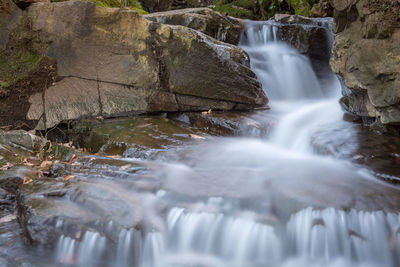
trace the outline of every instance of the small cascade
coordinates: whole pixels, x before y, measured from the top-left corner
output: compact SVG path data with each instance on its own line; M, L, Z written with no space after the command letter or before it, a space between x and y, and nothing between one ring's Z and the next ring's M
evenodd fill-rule
M327 124L340 123L342 114L337 101L340 88L336 76L329 77L329 86L321 82L314 72L308 58L279 40L278 24L271 21L265 22L246 21L245 32L240 43L250 56L251 65L271 100L270 104L278 122L267 139L231 138L215 144L212 139L183 156L181 162L159 164L157 171L151 174L160 179L154 189L158 190L151 202L158 201L165 203L154 227L144 224L133 229L121 229L110 223L103 229L86 231L82 237L60 236L57 248L56 262L75 266L164 267L178 266L237 267L400 267L400 214L381 210L393 210L391 195L398 190L377 181L351 163L315 154L311 146L313 133ZM154 204L139 202L143 210L155 210ZM119 189L113 192L123 192L127 197L131 191Z
M248 22L244 33L240 42L240 46L249 54L252 69L256 74L263 86L263 88L269 98L273 101L292 100L296 101L298 100L323 97L324 95L317 78L311 66L309 59L305 56L300 54L294 49L277 39L277 26L270 21L266 22Z
M100 265L104 260L103 256L105 252L106 246L106 238L95 232L87 231L84 235L81 242L77 241L73 238L62 235L59 240L57 248L56 259L57 262L68 264L73 264L77 266L91 266L95 267Z
M167 216L167 232L148 232L143 242L136 231L121 230L116 248L115 261L111 257L105 262L106 249L113 245L98 233L86 232L81 242L61 235L57 249L58 262L72 264L79 266L118 266L158 267L169 266L188 258L187 267L200 262L218 262L217 266L284 266L290 262L297 262L299 266L313 266L313 264L326 264L337 261L342 262L341 267L360 266L397 266L400 262L400 227L400 215L393 213L356 211L356 210L345 211L332 208L321 209L305 208L291 215L283 229L277 224L272 225L259 222L249 217L237 217L225 215L221 213L197 212L188 212L183 208L171 208ZM143 250L136 249L142 242Z

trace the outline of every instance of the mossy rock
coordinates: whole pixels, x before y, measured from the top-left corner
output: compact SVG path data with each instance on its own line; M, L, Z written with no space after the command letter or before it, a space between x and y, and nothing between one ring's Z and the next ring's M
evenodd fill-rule
M30 75L36 68L40 62L42 58L42 56L33 52L26 50L25 50L14 53L8 54L5 52L0 52L0 94L5 94L4 89L9 87Z
M95 3L96 3L96 5L103 7L119 8L123 7L129 9L137 11L139 14L143 15L149 13L144 10L143 9L142 5L136 0L88 0Z
M215 0L214 5L216 6L216 10L224 14L227 14L234 17L244 18L258 20L265 20L270 18L276 13L280 13L293 14L305 16L310 16L313 5L319 2L318 0Z

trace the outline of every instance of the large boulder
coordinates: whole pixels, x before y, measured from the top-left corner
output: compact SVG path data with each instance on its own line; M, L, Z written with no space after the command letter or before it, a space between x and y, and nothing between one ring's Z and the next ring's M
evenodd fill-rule
M153 13L143 16L149 20L166 24L175 25L180 25L194 29L204 33L220 41L232 44L238 44L244 24L242 20L222 15L220 13L208 8L192 8L188 9L184 9Z
M57 3L39 3L31 5L23 15L13 36L22 36L30 39L29 46L37 53L56 60L57 64L57 80L53 82L47 90L31 95L29 101L31 105L27 115L28 120L39 121L37 128L42 129L53 127L63 121L101 115L107 117L152 112L175 111L248 109L266 104L267 99L255 75L249 68L249 60L247 55L241 48L220 42L200 32L181 26L166 25L146 20L134 11L98 7L91 2L70 1ZM8 43L17 42L12 37Z
M362 117L368 117L384 125L395 125L400 123L400 25L398 20L400 16L400 2L396 0L375 0L371 1L365 0L354 1L332 0L331 2L334 8L335 30L335 37L331 62L332 69L343 77L343 91L342 106L348 111Z

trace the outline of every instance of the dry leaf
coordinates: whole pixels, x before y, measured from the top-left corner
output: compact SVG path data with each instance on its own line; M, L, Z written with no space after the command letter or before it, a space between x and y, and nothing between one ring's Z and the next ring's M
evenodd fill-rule
M28 177L24 177L23 184L26 184L33 183L33 180L32 179Z
M67 181L77 176L74 175L69 175L62 178L63 181Z
M71 158L68 162L69 163L71 163L77 159L77 158L76 154L73 154Z
M205 139L207 138L197 135L193 134L189 134L189 138L190 137L197 139Z
M148 124L144 124L136 126L138 128L142 128L146 127L151 126L151 123L146 123Z
M128 169L131 165L127 164L127 165L122 166L121 165L120 170L124 170Z
M52 163L52 161L48 161L47 160L43 161L40 165L40 168L45 169L49 169L51 167Z
M208 111L200 113L203 115L208 115L212 113L212 111L210 108Z
M107 156L108 158L117 159L121 157L120 155L111 155Z

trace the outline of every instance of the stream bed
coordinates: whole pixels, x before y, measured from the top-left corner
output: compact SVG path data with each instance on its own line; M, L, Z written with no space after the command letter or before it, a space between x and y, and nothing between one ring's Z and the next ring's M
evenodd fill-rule
M169 266L246 267L355 266L394 267L400 265L400 189L396 184L400 176L400 160L398 139L381 136L359 125L343 121L343 113L338 103L341 88L338 79L330 72L322 78L316 75L308 58L276 39L275 25L268 22L254 22L248 21L240 45L250 56L252 67L270 99L270 109L246 114L222 115L215 112L203 114L213 126L194 124L190 116L184 114L172 117L142 117L130 119L104 121L93 127L92 132L85 137L85 145L91 153L81 154L73 163L57 162L50 167L50 177L42 178L22 187L17 197L20 228L13 208L0 210L0 266L116 266L165 267ZM232 136L228 137L208 131L213 127ZM22 237L34 244L28 246Z

